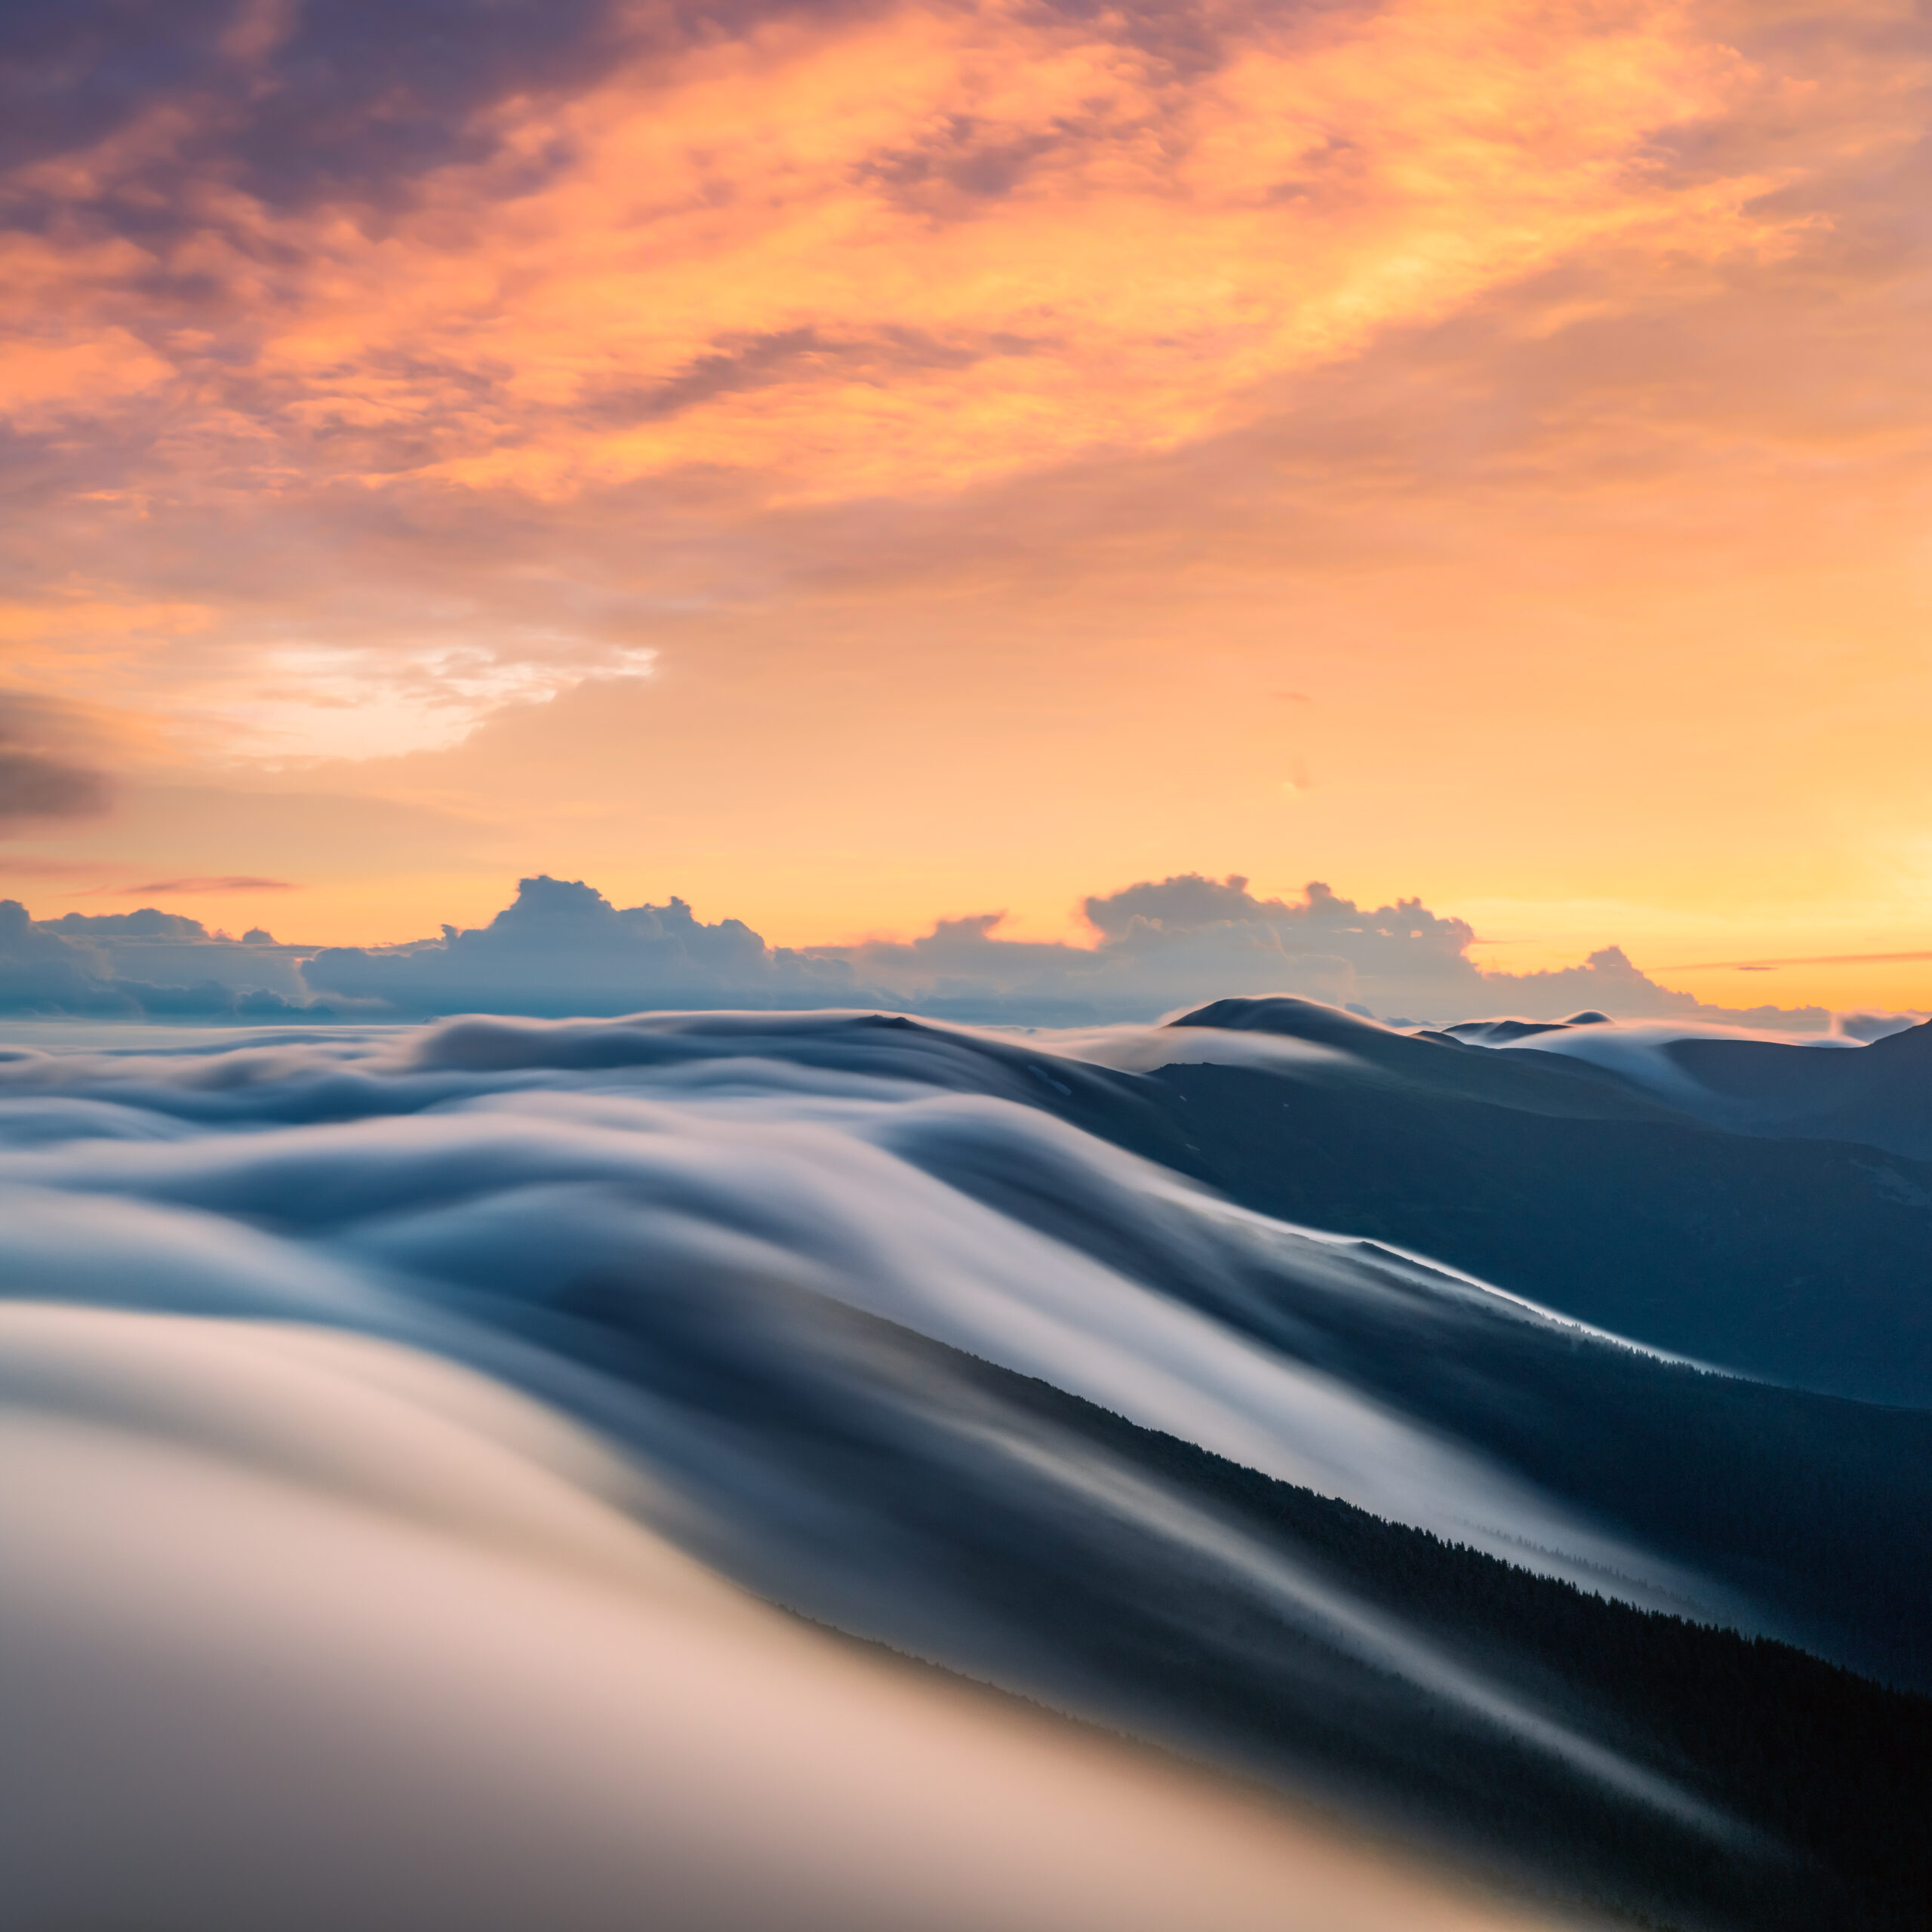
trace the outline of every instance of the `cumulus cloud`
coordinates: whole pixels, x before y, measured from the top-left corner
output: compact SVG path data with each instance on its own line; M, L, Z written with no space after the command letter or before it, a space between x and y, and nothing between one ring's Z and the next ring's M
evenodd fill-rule
M844 960L768 947L761 937L735 918L706 925L681 899L620 909L589 884L541 875L520 881L515 900L485 927L463 931L445 925L441 940L384 949L330 948L318 952L303 967L307 984L318 993L380 1001L400 1012L490 1011L540 1014L616 1014L649 1007L835 1006L866 1003L866 990Z
M312 1004L297 970L295 948L280 946L259 928L240 942L211 933L198 920L149 908L122 914L69 914L36 922L19 900L0 900L0 1012L132 1019L144 1016L269 1018Z
M42 933L55 934L82 940L125 935L138 939L195 942L211 937L202 922L188 915L165 912L153 908L144 908L131 912L91 915L74 912L37 923Z
M62 1012L129 1010L130 1002L114 999L101 956L96 949L35 925L19 900L0 900L0 1001L11 1010L45 1009Z
M0 929L1 998L14 1010L223 1014L306 1004L317 1011L410 1016L469 1011L555 1017L675 1009L876 1008L977 1022L1051 1026L1140 1021L1229 995L1291 993L1403 1023L1441 1024L1504 1015L1552 1020L1589 1008L1617 1017L1818 1031L1831 1024L1823 1008L1717 1008L1657 983L1612 945L1571 968L1521 974L1483 971L1469 955L1473 929L1411 898L1367 908L1314 881L1298 900L1255 896L1244 878L1188 873L1143 881L1082 901L1093 944L1005 940L998 912L941 919L919 938L840 946L776 948L740 919L703 922L682 898L620 909L589 884L541 875L521 880L514 901L486 925L391 946L311 948L279 943L259 927L237 941L159 909L33 921L16 901Z
M946 921L910 945L865 945L844 956L925 1008L963 1018L1079 1021L1134 1019L1232 994L1292 992L1398 1019L1439 1022L1507 1013L1552 1020L1588 1007L1622 1017L1680 1018L1810 1029L1829 1023L1823 1009L1721 1009L1657 985L1612 946L1571 968L1518 975L1483 971L1468 955L1475 934L1466 921L1437 915L1414 898L1368 909L1313 881L1297 902L1255 897L1244 878L1183 874L1087 898L1082 909L1097 939L1092 947L1001 940L997 914Z
M1743 1010L1706 1004L1692 994L1665 989L1637 968L1620 947L1611 946L1591 953L1580 966L1516 975L1492 972L1481 976L1487 986L1513 995L1512 1010L1531 1018L1559 1018L1580 1008L1597 1010L1615 1018L1681 1019L1748 1026L1817 1030L1829 1024L1829 1014L1822 1008L1780 1008L1770 1004Z

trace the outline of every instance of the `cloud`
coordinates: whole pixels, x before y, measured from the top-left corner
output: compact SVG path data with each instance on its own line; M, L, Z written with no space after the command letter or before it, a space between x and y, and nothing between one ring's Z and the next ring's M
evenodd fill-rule
M17 821L88 817L106 811L111 793L107 774L71 755L66 746L76 734L72 715L63 706L21 694L0 694L0 830Z
M1739 63L1661 7L1554 20L1514 0L1469 9L1415 0L1286 18L1260 10L742 5L697 16L581 0L407 8L336 4L253 17L201 7L174 36L122 29L117 9L84 5L70 23L22 35L20 116L10 176L20 285L70 297L66 327L36 352L94 359L45 365L46 421L108 403L103 368L125 366L123 433L163 467L228 461L300 494L351 478L387 490L408 478L540 499L715 465L768 474L790 496L821 499L962 480L1118 445L1164 448L1251 406L1256 383L1360 346L1381 325L1439 315L1587 243L1641 226L1695 259L1755 244L1780 226L1743 206L1765 184L1750 162L1686 181L1641 166L1660 131L1735 104ZM633 420L607 421L599 397L645 398ZM478 328L478 290L516 288Z
M9 1777L9 1892L30 1923L192 1922L208 1932L382 1921L475 1928L648 1924L669 1932L741 1932L782 1921L804 1932L883 1932L907 1925L1159 1932L1183 1921L1206 1932L1429 1922L1464 1932L1531 1922L1319 1823L1115 1741L813 1628L734 1586L637 1513L663 1483L643 1451L617 1450L555 1406L437 1352L448 1339L429 1295L417 1346L313 1327L66 1305L2 1307L10 1589L0 1626L27 1687L10 1700L11 1739L33 1776ZM79 1220L56 1294L106 1249L96 1215ZM198 1233L211 1259L230 1259L235 1225L210 1217ZM271 1251L254 1254L258 1294L295 1269ZM116 1844L113 1860L75 1860L63 1847L97 1832ZM1057 1469L1061 1492L1084 1522L1100 1509ZM1534 1733L1541 1714L1518 1701L1504 1715ZM783 1454L760 1441L758 1466L783 1469ZM187 1217L151 1216L180 1241Z
M132 884L115 889L125 894L204 894L294 891L300 888L288 881L247 875L234 875L217 877L192 877Z
M393 1010L414 1014L477 1011L543 1014L617 1014L648 1007L836 1006L867 1003L865 989L843 960L768 948L761 937L736 918L703 924L681 899L620 909L588 884L539 875L520 881L515 900L485 927L463 931L445 925L441 940L384 949L325 948L304 963L306 983L318 994L383 1002Z
M1402 1018L1444 1022L1503 1012L1551 1020L1590 1007L1623 1017L1676 1017L1814 1030L1829 1023L1823 1008L1721 1009L1657 985L1614 946L1596 952L1577 968L1524 974L1484 972L1467 955L1474 930L1463 919L1437 915L1416 899L1366 909L1315 881L1298 903L1256 897L1238 874L1220 881L1192 872L1137 884L1083 901L1083 913L1099 937L1094 947L1001 940L998 914L940 922L932 934L909 945L866 945L843 952L862 973L885 981L924 1008L964 1018L1150 1019L1155 1013L1235 993L1291 992Z
M97 950L35 925L20 901L0 900L0 1004L11 1011L45 1010L62 1013L136 1011L132 1001L116 996L107 980L104 962Z
M1186 873L1085 900L1094 946L1001 940L998 913L943 919L915 940L799 949L774 948L739 920L704 924L682 899L620 909L586 884L539 876L521 880L515 902L488 925L399 947L324 949L305 961L304 982L315 995L382 1003L396 1013L617 1014L649 1008L885 1007L982 1021L1063 1025L1140 1020L1228 995L1291 992L1407 1019L1441 1023L1506 1012L1555 1019L1589 1006L1623 1017L1673 1017L1816 1030L1829 1024L1823 1009L1720 1009L1657 985L1612 946L1571 969L1522 975L1484 973L1466 955L1472 929L1409 899L1368 909L1315 882L1299 902L1255 897L1238 875L1220 881Z
M139 938L199 942L211 937L202 921L186 915L148 908L125 913L90 915L74 912L36 923L38 931L82 939L125 935Z
M1837 1015L1834 1029L1843 1037L1866 1044L1914 1029L1932 1018L1932 1012L1918 1010L1900 1013L1859 1011Z
M1511 1011L1532 1018L1556 1019L1580 1008L1598 1010L1616 1019L1693 1019L1746 1026L1817 1030L1829 1024L1830 1015L1821 1007L1783 1008L1768 1004L1744 1010L1705 1004L1692 994L1666 989L1635 968L1620 947L1612 946L1591 953L1581 966L1520 974L1490 973L1482 975L1486 985L1516 1001Z
M1141 1020L1229 995L1292 993L1412 1023L1441 1024L1505 1014L1548 1020L1589 1008L1622 1019L1661 1019L1817 1031L1831 1024L1823 1008L1720 1008L1658 984L1612 946L1572 968L1521 974L1484 972L1468 957L1472 928L1411 899L1367 909L1315 881L1297 901L1254 896L1243 878L1189 873L1143 881L1083 901L1094 945L1002 940L998 913L943 919L912 941L777 948L737 918L703 922L682 898L621 909L586 883L537 875L520 881L514 901L486 925L390 946L303 948L256 929L237 942L186 915L154 909L34 921L13 900L0 936L0 1003L16 1010L123 1012L350 1011L415 1016L464 1011L554 1017L679 1009L874 1008L1003 1024L1073 1025Z
M314 1005L297 973L294 952L258 932L239 942L209 933L199 920L150 908L127 913L90 915L72 912L47 921L34 921L20 901L0 900L0 1012L121 1019L162 1017L269 1019Z
M25 1056L0 1071L8 1103L0 1267L7 1515L11 1888L30 1923L598 1927L1075 1931L1527 1924L1460 1879L1446 1894L1388 1854L1063 1725L1039 1702L1174 1742L1300 1787L1338 1758L1360 1803L1414 1790L1411 1762L1462 1789L1502 1743L1511 1790L1583 1790L1590 1817L1726 1828L1681 1789L1645 1734L1495 1658L1446 1648L1435 1606L1387 1587L1385 1525L1367 1588L1333 1552L1349 1527L1327 1500L1303 1532L1132 1420L1611 1596L1778 1630L1802 1558L1700 1549L1641 1496L1611 1536L1573 1472L1624 1414L1614 1477L1679 1439L1675 1371L1636 1351L1393 1254L1242 1216L1067 1124L996 1094L1036 1055L955 1033L824 1021L782 1026L463 1024L404 1036L151 1054ZM1727 1411L1715 1438L1774 1481L1792 1457ZM878 1643L1031 1694L1030 1711L934 1678ZM531 911L596 921L580 899L536 891ZM1854 1526L1909 1491L1865 1481ZM1260 1715L1229 1737L1220 1718L1254 1687ZM66 1855L88 1831L115 1843L111 1860ZM876 1641L834 1642L772 1604ZM1454 1410L1473 1378L1494 1399Z
M1294 990L1339 1004L1392 980L1407 989L1420 974L1439 997L1457 985L1474 998L1480 983L1457 943L1444 949L1433 917L1407 903L1367 913L1318 884L1300 906L1253 898L1238 875L1220 882L1192 873L1140 884L1084 902L1084 913L1100 937L1094 947L1007 942L998 937L998 915L942 923L932 936L909 947L860 946L851 954L859 968L881 975L921 1004L961 1017L992 1018L1021 1011L1072 1020L1148 1019L1160 1011L1232 992Z
M16 820L85 817L103 811L107 801L106 786L100 774L39 754L0 746L0 823Z
M1781 906L1794 832L1857 818L1815 794L1920 762L1869 737L1917 714L1905 670L1912 589L1875 565L1909 554L1911 424L1922 415L1923 23L1874 8L1478 5L676 8L182 5L162 31L150 8L80 0L8 12L5 131L8 565L48 678L151 707L208 756L363 755L460 739L482 718L663 645L666 695L782 688L776 721L720 700L698 748L727 792L772 790L789 740L846 731L799 816L807 848L878 848L913 687L968 650L1003 654L986 687L1024 693L983 734L949 718L901 822L952 806L947 774L1007 768L990 832L1051 839L1081 812L1126 825L1151 757L1195 786L1212 835L1158 845L1136 823L1067 882L1251 850L1229 837L1306 755L1323 780L1294 809L1377 840L1306 844L1359 878L1455 878L1444 851L1505 851L1518 824L1468 822L1518 783L1537 796L1524 872L1561 851L1587 897L1623 854L1677 825L1704 880L1748 869ZM654 760L598 771L595 799L654 826L687 892L719 889L685 858L728 840ZM1828 633L1850 655L1801 749L1743 718L1718 801L1691 795L1710 768L1678 722L1712 701L1796 713ZM588 801L578 776L489 768L410 794L521 820ZM1302 744L1270 744L1223 688L1262 670L1318 694ZM276 870L288 858L202 849L144 854L132 876ZM1035 758L1025 721L1078 707L1083 745ZM598 878L614 854L532 840L492 854L508 874L563 849ZM1832 608L1784 597L1765 571L1814 560ZM1118 638L1118 671L1096 678L1079 638ZM990 861L952 904L998 905ZM1762 931L1778 952L1831 949Z
M598 73L621 35L624 11L608 0L420 0L405 11L351 0L290 7L232 0L186 0L161 14L112 0L76 0L75 4L9 20L0 48L0 101L6 109L0 164L26 171L91 149L115 154L125 174L97 185L101 206L129 229L187 226L205 210L155 206L142 224L135 183L152 190L214 175L269 207L399 198L424 174L441 165L487 160L503 138L488 110L506 96L541 95Z

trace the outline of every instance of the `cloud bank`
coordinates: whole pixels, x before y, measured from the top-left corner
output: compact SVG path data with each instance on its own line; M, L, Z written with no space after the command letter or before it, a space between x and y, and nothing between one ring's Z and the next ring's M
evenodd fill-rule
M441 940L391 949L327 948L304 964L306 980L318 993L380 1001L398 1012L481 1011L540 1014L611 1014L652 1007L822 1007L866 1004L866 989L844 960L771 947L741 921L731 918L707 926L680 899L620 910L584 883L540 876L520 881L516 900L484 928L462 931L445 926Z
M964 1020L1050 1025L1134 1021L1227 995L1290 992L1402 1022L1433 1023L1502 1012L1553 1020L1589 1008L1620 1017L1697 1020L1814 1030L1829 1024L1822 1008L1720 1009L1657 985L1612 946L1572 968L1521 975L1484 973L1467 956L1473 930L1411 899L1367 909L1314 881L1299 903L1256 897L1239 875L1219 880L1187 873L1085 899L1081 911L1095 937L1091 946L1001 939L998 913L940 920L920 939L816 949L774 949L738 920L703 924L682 900L620 910L586 884L543 878L521 881L516 902L487 926L397 949L329 948L303 963L304 981L316 995L378 1001L403 1014L489 1010L543 1015L611 1014L655 1007L884 1005Z
M1823 1031L1831 1022L1824 1009L1713 1007L1653 981L1614 946L1595 952L1577 967L1523 974L1485 972L1469 957L1473 929L1411 898L1371 909L1312 881L1299 901L1256 897L1238 874L1217 880L1192 872L1140 882L1082 902L1092 944L1004 940L998 912L941 919L921 938L811 948L774 947L740 919L703 922L682 898L620 909L588 884L540 875L520 881L515 900L486 925L393 946L311 949L280 944L258 928L237 942L186 916L154 910L34 921L17 900L0 903L0 1000L13 1012L271 1016L294 1008L405 1017L470 1011L557 1017L679 1009L883 1008L976 1022L1053 1026L1140 1021L1227 995L1290 992L1404 1025L1437 1025L1504 1014L1549 1020L1589 1009L1619 1018Z
M264 928L252 928L240 941L210 931L197 919L149 908L125 914L69 914L35 922L20 901L0 900L0 1011L18 1014L112 1018L194 1017L269 1020L313 1004L297 964L302 949L279 945Z

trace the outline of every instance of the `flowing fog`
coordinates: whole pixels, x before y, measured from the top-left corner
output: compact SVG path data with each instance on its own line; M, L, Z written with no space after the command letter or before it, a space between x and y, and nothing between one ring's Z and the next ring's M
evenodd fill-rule
M611 1023L461 1022L415 1031L43 1039L0 1062L0 1717L9 1735L0 1860L9 1922L29 1927L612 1926L1202 1928L1500 1925L1500 1910L1327 1825L789 1618L771 1603L1100 1720L1189 1743L943 1562L889 1489L895 1466L931 1472L927 1515L1001 1521L1011 1573L1068 1534L1216 1581L1360 1672L1364 1696L1414 1696L1636 1804L1721 1836L1727 1823L1580 1726L1257 1544L1209 1507L972 1392L975 1363L1017 1371L1244 1464L1626 1599L1749 1620L1737 1588L1611 1527L1347 1372L1330 1337L1358 1315L1574 1351L1595 1338L1445 1270L1238 1211L1031 1104L1115 1065L1215 1054L1220 1035L1016 1040L851 1015L710 1015ZM1230 1060L1278 1050L1229 1037Z
M1483 1927L1524 1923L1320 1823L952 1684L848 1649L763 1607L641 1527L641 1479L586 1434L494 1383L414 1350L306 1327L26 1303L0 1312L0 1516L10 1556L0 1577L6 1789L0 1805L8 1924L157 1927L549 1927L1067 1928Z

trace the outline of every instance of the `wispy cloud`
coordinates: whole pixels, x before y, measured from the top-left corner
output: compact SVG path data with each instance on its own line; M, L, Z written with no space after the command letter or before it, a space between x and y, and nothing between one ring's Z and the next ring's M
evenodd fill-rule
M1710 971L1769 971L1789 966L1857 964L1932 960L1932 950L1909 950L1893 952L1818 955L1800 957L1696 962L1675 965L1663 969L1675 972Z
M109 774L84 757L85 734L69 708L17 693L0 694L0 829L11 829L23 821L88 818L104 812L110 798Z
M117 895L193 894L289 891L300 889L290 881L244 875L216 877L187 877L129 884L112 889Z
M1160 451L1266 415L1268 383L1355 352L1383 329L1427 322L1592 245L1638 248L1687 263L1785 252L1802 217L1755 206L1785 175L1754 157L1692 171L1653 164L1660 130L1721 119L1752 95L1749 66L1663 5L1598 10L1398 1L1284 17L1238 9L1118 17L1028 7L748 11L723 33L595 5L452 10L445 32L340 9L200 13L178 38L148 41L84 8L31 56L58 77L65 112L26 115L5 188L19 217L6 245L13 343L3 380L16 429L57 450L82 423L100 516L242 518L262 536L341 492L457 491L489 515L672 477L724 477L749 506L943 491L1105 450ZM475 643L486 659L601 666L605 645L578 630L553 653L512 634ZM235 675L233 651L174 649L160 644L190 705ZM198 573L239 647L250 629L246 577ZM405 627L369 645L435 680L437 653L409 646Z

